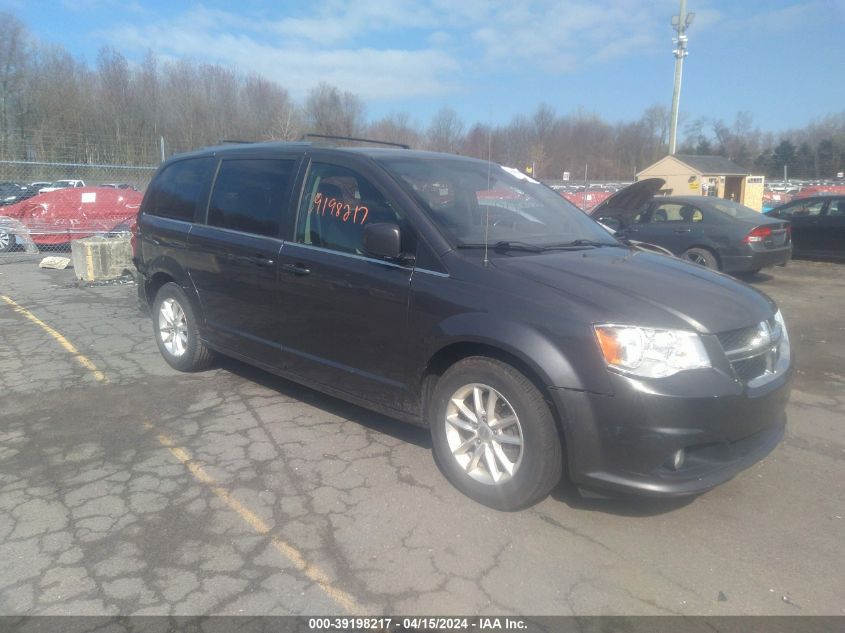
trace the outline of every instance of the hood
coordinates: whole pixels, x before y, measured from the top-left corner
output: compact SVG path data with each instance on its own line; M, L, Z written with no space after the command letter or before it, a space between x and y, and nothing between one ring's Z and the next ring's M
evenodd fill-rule
M608 210L638 212L667 182L661 178L648 178L634 183L613 194L588 213L594 217L599 217Z
M504 256L494 258L492 264L501 270L526 280L542 284L559 292L588 320L650 327L683 329L712 334L748 327L771 317L776 306L769 298L752 287L726 276L685 261L651 253L619 248L600 248L586 251L553 251L536 255Z

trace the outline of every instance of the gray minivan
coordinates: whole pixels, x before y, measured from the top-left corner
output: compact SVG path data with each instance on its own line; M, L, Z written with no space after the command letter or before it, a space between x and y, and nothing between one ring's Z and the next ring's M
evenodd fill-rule
M321 391L430 430L434 454L445 476L461 491L480 502L501 509L522 508L544 497L566 475L580 487L661 496L696 494L725 481L771 452L783 436L792 365L788 333L774 301L749 286L686 261L631 248L548 188L513 169L465 157L408 150L316 147L306 142L226 145L172 158L161 166L145 195L138 217L135 261L140 274L139 297L151 308L155 337L164 359L178 370L193 371L207 367L216 353L231 356Z

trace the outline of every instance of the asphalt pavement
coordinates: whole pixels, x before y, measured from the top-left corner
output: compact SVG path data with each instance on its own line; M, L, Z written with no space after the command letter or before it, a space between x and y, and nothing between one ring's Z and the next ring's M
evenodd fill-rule
M720 487L698 497L675 501L583 499L566 483L538 505L518 513L502 513L478 505L454 490L435 466L427 433L225 358L208 371L189 375L170 370L157 351L149 318L139 313L133 284L76 284L72 271L41 270L29 261L0 264L0 614L373 614L702 614L843 615L845 604L845 264L798 261L748 280L780 303L788 324L798 362L785 440L768 458Z

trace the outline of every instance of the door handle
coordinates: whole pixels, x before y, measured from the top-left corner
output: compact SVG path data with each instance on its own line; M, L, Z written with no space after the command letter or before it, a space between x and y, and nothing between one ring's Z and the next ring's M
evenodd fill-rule
M672 232L680 234L685 233L690 233L692 229L688 228L675 228Z
M293 263L287 263L282 265L282 270L287 273L299 276L304 276L310 274L311 270L300 263L295 264Z
M239 262L251 264L261 267L265 267L273 266L275 262L273 259L265 257L261 255L248 256L242 255L235 255L230 253L228 255L228 259Z

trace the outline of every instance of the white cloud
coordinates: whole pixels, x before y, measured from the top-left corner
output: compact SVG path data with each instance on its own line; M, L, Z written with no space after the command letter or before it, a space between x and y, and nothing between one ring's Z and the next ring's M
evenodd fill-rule
M558 75L668 43L669 0L661 0L659 11L634 0L571 0L563 4L557 0L429 0L425 2L410 0L323 0L300 6L285 17L274 16L267 9L259 13L237 12L196 6L174 16L111 28L105 36L117 48L151 49L161 55L215 62L260 73L283 84L296 97L323 80L370 100L386 100L441 95L468 87L483 77L504 70L514 71L528 67Z

